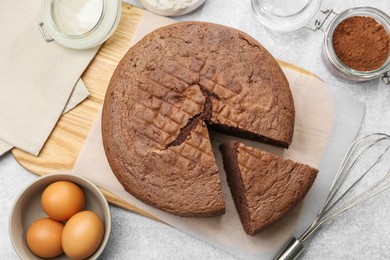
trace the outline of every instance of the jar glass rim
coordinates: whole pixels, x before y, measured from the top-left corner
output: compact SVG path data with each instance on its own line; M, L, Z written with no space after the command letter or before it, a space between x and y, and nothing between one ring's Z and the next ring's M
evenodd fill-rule
M378 9L371 7L354 7L356 8L351 8L344 11L334 17L328 26L325 32L324 47L328 60L334 68L345 76L354 78L359 80L367 80L379 77L390 70L390 52L384 64L380 67L374 70L366 71L361 71L353 69L341 62L337 56L333 47L333 35L334 31L338 24L339 24L346 19L353 16L365 16L373 18L384 27L386 31L390 34L390 17L385 13Z

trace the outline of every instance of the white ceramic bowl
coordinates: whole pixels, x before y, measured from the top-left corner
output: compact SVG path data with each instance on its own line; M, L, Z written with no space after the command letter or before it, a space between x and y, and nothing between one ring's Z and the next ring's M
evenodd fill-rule
M206 0L199 0L195 1L190 5L182 9L175 10L171 9L165 9L159 8L151 4L150 4L148 0L139 0L139 2L143 5L145 9L156 14L164 16L179 16L193 11L202 5L205 1Z
M98 187L88 180L80 176L67 173L59 173L57 174L51 174L41 177L29 185L19 194L12 207L9 219L9 230L11 241L15 250L21 259L29 259L33 260L38 259L42 259L33 254L27 246L26 235L28 229L32 222L42 217L47 217L41 206L41 201L40 201L43 190L50 184L57 181L69 181L78 185L84 192L86 200L85 210L90 210L96 213L102 220L104 224L104 236L101 244L94 254L87 259L96 259L103 251L108 241L111 229L111 216L108 203L106 199ZM52 259L70 259L64 254Z

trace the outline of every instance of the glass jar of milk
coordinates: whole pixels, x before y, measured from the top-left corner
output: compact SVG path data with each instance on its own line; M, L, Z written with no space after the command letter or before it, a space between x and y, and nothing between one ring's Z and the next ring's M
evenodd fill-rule
M121 9L121 0L43 0L41 8L42 21L40 24L40 29L46 41L54 40L67 47L77 49L84 49L93 47L101 44L111 36L115 29L120 19Z

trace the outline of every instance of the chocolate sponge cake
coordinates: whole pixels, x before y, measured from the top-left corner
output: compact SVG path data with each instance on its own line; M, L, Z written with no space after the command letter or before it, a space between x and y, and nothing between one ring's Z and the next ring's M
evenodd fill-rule
M271 55L255 40L243 32L220 25L198 22L180 22L156 30L146 36L128 51L117 67L110 82L105 98L102 117L102 128L103 142L108 161L115 175L127 191L144 202L165 211L182 216L206 217L224 214L224 205L219 173L211 147L208 128L284 147L288 147L292 139L295 113L292 95L284 73Z
M243 144L236 141L231 141L220 146L223 157L224 166L226 173L229 186L244 229L247 234L253 235L269 226L277 221L303 199L312 185L316 177L318 170L306 165L288 160L283 159L267 152Z

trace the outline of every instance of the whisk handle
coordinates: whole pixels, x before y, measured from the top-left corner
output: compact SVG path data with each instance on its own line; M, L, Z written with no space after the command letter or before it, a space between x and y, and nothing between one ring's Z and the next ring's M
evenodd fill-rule
M274 260L293 260L297 258L300 254L303 251L304 247L303 243L294 237L293 237L274 258Z

